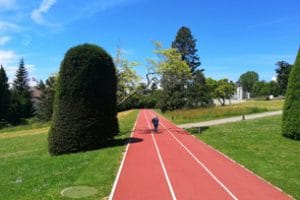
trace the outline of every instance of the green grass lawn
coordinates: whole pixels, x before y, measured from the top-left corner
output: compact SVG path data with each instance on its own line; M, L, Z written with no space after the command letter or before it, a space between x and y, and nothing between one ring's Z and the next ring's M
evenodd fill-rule
M36 130L25 127L29 135L6 137L12 134L21 132L24 133L23 129L19 127L14 129L6 129L10 132L5 132L5 129L1 131L0 135L5 136L0 139L0 199L6 200L15 199L68 199L61 196L60 193L63 189L71 186L82 185L95 187L98 191L96 195L87 199L101 199L109 194L122 157L122 152L125 148L125 144L129 136L137 115L137 110L123 115L119 115L119 122L121 134L117 137L114 145L98 150L88 152L52 157L48 154L47 143L47 129L39 129L43 132L31 136L30 134Z
M237 116L247 114L251 114L270 111L281 110L283 107L284 100L274 100L270 101L258 100L252 100L239 104L235 104L224 106L219 106L208 108L186 109L182 110L166 111L163 115L177 124L181 124L188 123L204 121L223 118L228 117Z
M300 141L296 141L286 138L281 135L281 116L277 116L260 119L215 126L210 127L201 133L197 133L197 129L190 129L189 131L193 133L200 139L224 153L273 184L283 189L286 193L291 194L295 199L300 199Z

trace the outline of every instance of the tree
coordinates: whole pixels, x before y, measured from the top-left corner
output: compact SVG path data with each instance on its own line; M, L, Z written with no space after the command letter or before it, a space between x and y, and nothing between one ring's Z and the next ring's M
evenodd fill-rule
M0 128L7 123L9 111L10 99L10 94L9 90L8 79L5 71L2 65L0 67Z
M282 121L282 134L285 136L298 140L300 139L300 98L299 100L300 94L300 81L299 77L300 71L300 48L299 48L295 63L292 68L290 74L288 81L288 85L286 93L284 107Z
M212 96L218 100L222 106L225 106L225 100L231 98L235 91L235 85L232 81L228 81L228 79L222 79L217 81L210 78L209 77L206 81L210 92Z
M250 94L254 97L259 97L268 95L269 92L267 90L267 93L265 89L266 87L266 82L264 81L260 81L255 83L254 82L252 89L252 94Z
M187 98L186 107L190 108L197 107L206 107L211 105L212 104L212 100L210 95L208 91L208 89L205 78L201 70L196 70L192 76L192 77L191 81L188 81L188 85L187 90L188 93Z
M140 65L136 62L131 62L124 58L123 57L121 49L118 46L117 50L117 54L114 60L114 63L116 67L117 79L118 82L117 87L117 103L119 107L120 107L122 103L123 103L135 93L136 89L137 89L140 78L137 74L133 67Z
M55 76L51 76L46 80L45 84L41 81L38 86L39 91L40 89L41 95L37 101L36 115L39 120L44 121L50 121L51 118L53 113L53 104L55 95L57 79L57 75L53 75Z
M19 67L16 73L16 77L13 83L13 85L11 95L10 120L11 120L13 124L15 124L19 123L22 119L32 117L34 112L33 107L32 98L32 94L30 89L29 82L28 73L25 67L24 60L22 57L19 64Z
M68 50L61 64L54 103L52 124L49 133L48 140L50 153L53 155L96 149L104 145L107 141L112 139L118 132L117 107L116 103L117 99L116 95L117 85L116 70L110 55L106 53L103 49L95 45L87 44L82 44L74 47Z
M149 64L152 66L153 70L161 76L161 87L163 88L163 92L159 104L162 111L171 110L182 108L185 104L186 100L186 92L187 92L185 84L187 80L191 78L191 72L189 67L185 61L181 60L181 54L177 50L173 48L167 49L163 49L160 43L156 42L155 45L156 50L154 51L157 55L159 59L158 61L153 60L149 60Z
M281 95L285 95L286 90L287 88L289 75L292 67L293 66L285 61L279 61L276 63L277 67L275 70L277 74L276 81L277 79L279 89L278 93Z
M252 96L255 97L265 97L269 95L279 96L278 89L278 83L274 81L267 82L263 81L260 81L255 83L254 84L252 88Z
M201 64L199 56L197 54L196 43L196 39L194 39L189 28L182 26L178 31L175 39L172 43L172 48L174 48L178 50L178 51L181 55L181 60L186 62L188 65L192 73L195 72L195 71Z
M240 76L239 80L241 83L242 87L244 91L252 93L252 88L255 83L259 81L259 76L256 72L252 71L249 71L245 73Z

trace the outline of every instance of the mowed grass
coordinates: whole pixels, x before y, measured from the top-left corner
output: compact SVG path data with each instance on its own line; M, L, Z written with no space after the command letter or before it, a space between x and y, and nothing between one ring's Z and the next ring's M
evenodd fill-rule
M260 119L215 126L210 127L201 133L198 133L196 129L190 129L189 131L208 144L214 147L257 174L273 184L277 186L287 193L292 195L295 199L300 199L300 141L297 141L286 138L281 135L281 116L277 116Z
M48 128L36 130L37 129L27 130L28 135L23 135L25 131L21 131L17 128L18 132L11 131L0 133L0 136L3 135L7 136L0 138L0 199L10 200L11 199L67 199L60 194L63 189L72 186L81 185L95 187L98 192L96 195L83 199L101 199L109 195L110 191L122 157L122 153L125 149L126 144L132 128L137 116L137 110L125 114L121 114L119 118L119 122L121 134L116 139L114 144L110 147L88 152L52 157L48 154L47 141ZM8 137L13 134L15 137ZM16 136L19 132L21 136Z
M252 101L247 101L243 103L223 106L217 106L209 108L186 109L180 110L168 111L162 114L176 124L180 124L196 122L204 121L223 118L228 117L250 114L265 112L272 111L281 110L283 107L284 100L274 100L270 101L258 100L250 100Z

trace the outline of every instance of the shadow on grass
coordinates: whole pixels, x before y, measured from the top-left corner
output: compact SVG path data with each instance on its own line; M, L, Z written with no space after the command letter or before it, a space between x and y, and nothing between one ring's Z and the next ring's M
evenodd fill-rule
M85 148L81 150L76 149L76 150L71 151L67 152L59 152L56 154L51 154L50 152L50 155L54 156L58 156L74 154L89 152L96 151L102 149L114 147L124 146L130 143L131 144L136 143L143 142L143 139L135 137L126 137L128 138L124 138L118 139L120 138L108 140L104 143L92 146L92 145Z
M205 132L205 131L209 129L209 127L207 126L202 126L204 127L199 127L186 129L186 131L187 131L193 135L196 134L201 134Z

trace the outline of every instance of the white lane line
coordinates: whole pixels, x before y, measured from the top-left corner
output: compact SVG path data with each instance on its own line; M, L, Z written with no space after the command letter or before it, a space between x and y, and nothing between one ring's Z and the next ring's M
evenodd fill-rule
M207 173L222 187L234 200L238 200L238 199L224 184L209 170L195 155L181 142L179 140L172 132L171 133L164 124L160 122L160 123L174 139L188 152L191 156Z
M167 183L169 189L173 200L176 200L177 199L172 185L171 183L167 172L163 161L161 156L160 151L156 142L156 140L153 134L153 130L152 132L151 127L149 124L148 118L144 110L144 115L145 115L148 128L150 129L153 142L154 142L155 148L157 152L159 159L161 165L166 179Z
M109 200L112 200L115 193L116 188L120 177L120 175L124 165L125 159L127 155L128 150L130 145L130 140L132 139L129 139L129 141L126 147L126 149L122 160L120 166L114 183L110 194L109 196ZM135 123L131 132L130 138L132 138L132 137L134 133L134 131L136 127L138 119L139 119L140 111L139 112L136 119Z

